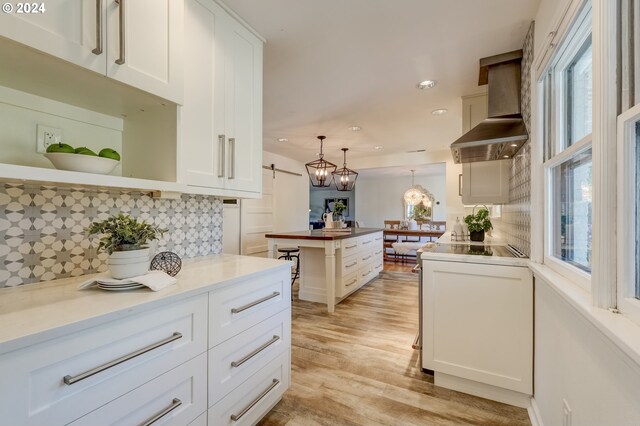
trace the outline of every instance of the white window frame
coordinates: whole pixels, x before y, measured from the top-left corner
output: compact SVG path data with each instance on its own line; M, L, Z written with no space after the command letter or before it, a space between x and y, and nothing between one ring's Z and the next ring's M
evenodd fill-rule
M617 128L617 181L618 185L617 218L618 231L617 236L617 251L618 255L617 274L617 307L620 312L628 316L636 323L640 323L640 300L636 298L635 283L636 268L640 267L635 264L636 249L635 244L637 236L635 195L636 191L636 150L640 148L637 144L636 123L640 121L640 103L618 116Z
M538 81L537 93L547 96L544 85L546 78L551 78L551 100L544 99L542 108L544 118L544 105L550 104L551 110L551 122L547 123L543 120L542 127L551 125L549 132L552 138L552 144L553 156L543 163L544 185L544 227L543 262L556 272L575 283L587 292L591 292L591 274L579 268L557 258L553 254L553 237L558 234L555 225L554 211L553 169L592 147L593 132L566 148L568 134L567 130L566 83L564 76L566 70L586 41L592 35L592 6L585 0L581 5L575 20L569 27L569 31L562 43L562 50L557 51Z

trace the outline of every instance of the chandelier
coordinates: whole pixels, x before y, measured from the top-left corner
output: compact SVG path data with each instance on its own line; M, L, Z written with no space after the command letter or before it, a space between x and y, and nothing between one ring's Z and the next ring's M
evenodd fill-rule
M346 154L349 148L342 148L343 153L344 157L343 163L343 167L333 172L335 186L338 191L350 191L354 189L358 173L346 167Z
M337 167L336 165L323 159L323 142L326 137L324 136L316 136L320 141L320 146L319 159L313 161L305 164L306 169L313 187L327 187L331 186L331 181L334 177L334 173Z
M412 185L409 189L405 191L403 198L404 198L405 203L411 206L415 206L421 203L427 208L432 206L432 201L434 198L432 194L421 186L414 184L414 180L415 170L411 170L412 176Z

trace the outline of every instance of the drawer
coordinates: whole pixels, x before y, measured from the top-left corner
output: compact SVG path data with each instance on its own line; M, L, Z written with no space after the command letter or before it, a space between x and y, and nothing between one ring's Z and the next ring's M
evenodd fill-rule
M73 426L140 425L147 424L153 420L158 424L185 425L193 421L206 410L207 400L207 394L205 374L207 367L206 353L199 356L158 377L92 412L72 423Z
M247 280L209 292L209 348L213 347L283 310L290 308L291 290L291 278L289 268L273 273L267 274L261 277Z
M266 366L209 409L208 416L208 424L217 426L232 425L254 425L281 399L282 395L289 386L290 382L289 352L284 352Z
M359 244L360 249L365 250L369 250L373 248L376 244L375 239L375 235L377 234L367 234L367 235L360 237Z
M374 255L375 257L373 250L368 250L360 253L358 257L360 267L361 266L366 265L366 264L375 262L374 261Z
M337 286L336 297L343 297L345 296L357 288L358 288L359 279L358 278L358 272L356 271L348 275L341 277L337 282Z
M342 260L353 255L359 251L360 246L359 242L359 238L353 238L347 239L342 241L341 246Z
M358 282L359 282L358 286L361 286L370 281L373 275L374 267L373 263L367 263L369 264L365 265L359 269L358 274Z
M373 234L374 238L375 246L381 246L383 241L383 232L381 232Z
M207 412L204 412L194 420L190 423L189 422L188 426L207 426L207 416L208 416Z
M100 325L65 336L5 354L0 357L0 396L3 405L12 407L10 416L2 419L9 424L65 424L78 418L207 350L207 295L202 295L190 299Z
M209 351L209 363L212 367L209 372L209 405L213 405L246 380L255 374L278 355L284 351L290 352L291 340L291 311L287 309L251 328L225 341Z
M347 257L339 258L338 261L337 270L339 275L342 276L348 275L356 272L359 267L359 257L360 257L357 253Z
M378 257L382 259L384 252L384 248L382 244L376 244L373 251L374 255L375 258L379 258Z

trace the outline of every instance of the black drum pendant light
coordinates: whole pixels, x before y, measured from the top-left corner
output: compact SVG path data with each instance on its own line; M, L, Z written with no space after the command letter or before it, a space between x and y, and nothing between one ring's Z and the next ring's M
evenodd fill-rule
M308 174L313 187L330 187L333 179L333 174L337 167L336 165L323 159L323 142L326 137L324 136L316 136L320 141L320 146L319 159L306 164L305 165Z
M343 167L333 172L335 186L338 191L350 191L354 189L358 173L346 167L346 154L349 148L342 148L344 155Z

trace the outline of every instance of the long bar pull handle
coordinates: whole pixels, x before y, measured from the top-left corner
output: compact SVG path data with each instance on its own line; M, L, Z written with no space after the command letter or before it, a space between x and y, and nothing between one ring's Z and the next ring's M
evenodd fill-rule
M279 380L274 378L271 385L266 389L253 401L239 413L230 415L230 419L235 422L239 421L242 417L266 396L271 390L277 386L280 382Z
M369 244L373 241L365 241L361 244L366 245L364 244Z
M357 244L356 244L349 246L345 246L345 249L349 249L357 247Z
M280 295L280 293L275 291L270 295L262 298L238 308L233 308L231 309L231 313L239 313L244 311L250 308L267 301L276 297Z
M103 48L102 27L102 14L103 16L102 7L102 0L96 0L96 47L92 50L92 54L99 55L103 53Z
M118 59L114 62L119 65L125 64L126 53L125 52L125 18L124 14L125 4L125 0L115 0L115 2L119 7L119 47L120 55Z
M140 424L140 426L150 426L177 408L182 405L182 401L177 398L172 399L172 404L143 423Z
M160 347L179 339L184 336L178 332L173 332L172 336L128 354L104 364L94 368L75 376L67 375L63 377L63 382L67 385L71 385L99 373L137 357Z
M348 265L345 265L345 268L350 268L357 265L357 261L355 262L354 262Z
M272 339L262 345L240 359L241 360L231 362L232 367L236 368L240 366L273 344L281 338L277 335L273 335Z
M363 258L362 260L365 261L371 258L373 256L370 255L368 256Z
M225 175L225 136L224 134L220 134L219 136L218 134L219 152L219 160L218 158L219 166L219 170L218 177L222 179Z
M348 287L356 283L357 282L357 278L355 278L352 280L353 281L345 285L345 287Z
M230 170L229 174L228 179L234 179L235 177L235 153L236 149L235 138L229 138L230 154Z

